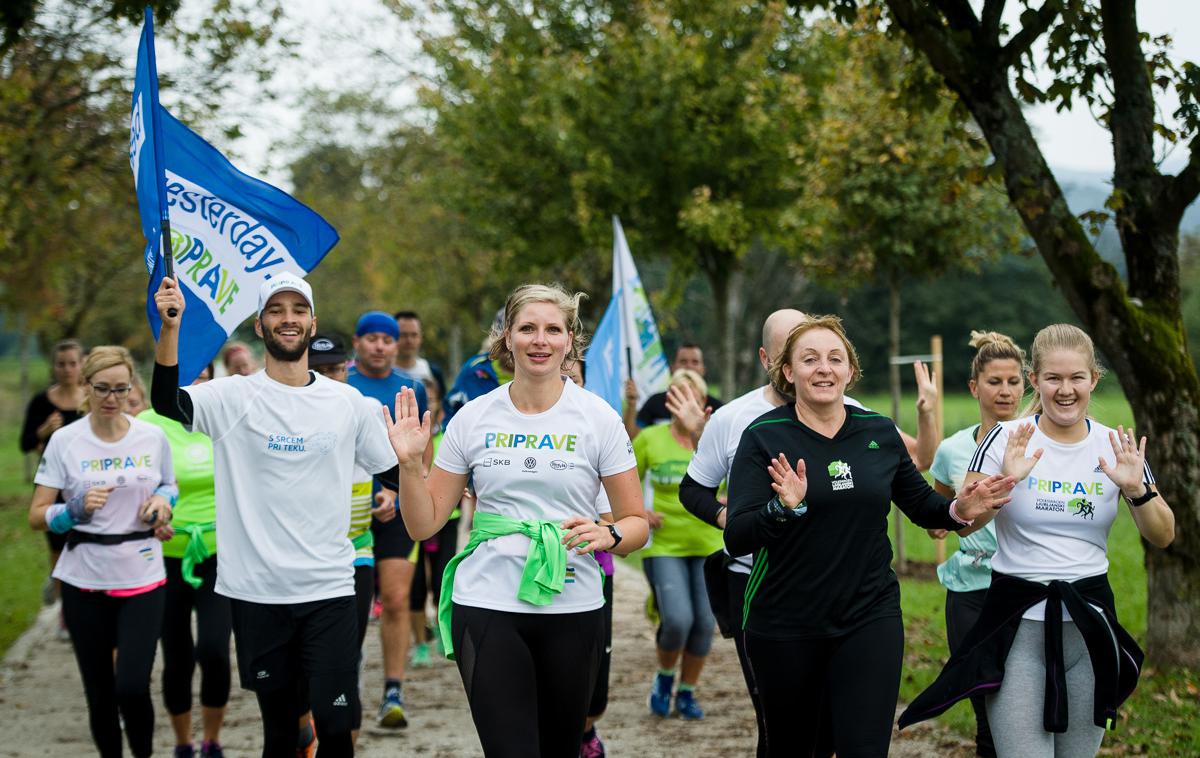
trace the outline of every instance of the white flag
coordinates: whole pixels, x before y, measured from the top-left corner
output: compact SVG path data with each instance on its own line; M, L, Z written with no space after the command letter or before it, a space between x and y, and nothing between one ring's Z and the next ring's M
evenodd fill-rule
M669 384L669 367L652 312L618 217L613 215L614 238L613 255L613 292L620 310L622 381L632 376L636 384L641 402L653 394L665 391Z

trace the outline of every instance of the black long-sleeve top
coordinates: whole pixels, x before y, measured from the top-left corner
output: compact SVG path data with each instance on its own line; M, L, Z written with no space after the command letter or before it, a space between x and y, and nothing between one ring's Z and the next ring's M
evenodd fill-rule
M171 418L188 427L193 423L194 408L190 395L179 386L179 372L178 365L166 366L156 362L153 371L151 389L151 405L158 414ZM374 476L383 486L393 490L398 490L398 466Z
M754 553L754 565L747 591L744 629L767 638L788 639L839 636L875 619L900 615L899 585L891 567L892 553L888 530L889 505L894 501L911 520L922 527L958 530L962 526L949 515L950 501L930 488L915 467L891 419L846 405L846 420L833 438L827 438L798 421L790 403L760 416L744 432L732 466L725 543L731 555ZM806 509L779 518L766 507L775 495L767 466L782 451L792 466L804 459L807 482Z
M44 442L37 437L37 430L55 411L63 416L63 426L69 425L83 416L78 410L67 410L59 408L50 400L48 391L44 391L31 398L27 406L20 437L20 450L25 453L42 450Z
M719 528L718 517L723 506L717 498L718 487L706 487L686 474L679 485L679 500L686 510L692 515L710 525Z

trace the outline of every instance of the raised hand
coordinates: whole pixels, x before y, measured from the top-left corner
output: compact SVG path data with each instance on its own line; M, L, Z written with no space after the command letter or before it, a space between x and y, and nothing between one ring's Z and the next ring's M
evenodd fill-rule
M799 459L793 470L785 454L781 453L773 459L767 469L772 479L772 488L778 496L781 503L788 508L796 508L804 499L807 493L806 463L803 459Z
M1032 456L1026 457L1027 448L1034 431L1034 425L1029 422L1021 423L1015 430L1010 431L1003 458L1002 472L1017 482L1026 478L1042 456L1044 449L1039 448L1033 452Z
M1132 428L1128 430L1119 425L1116 432L1108 432L1114 455L1114 464L1109 464L1103 457L1099 458L1099 467L1121 490L1128 497L1136 497L1144 494L1144 472L1146 437L1142 437L1139 444Z
M163 326L174 329L179 327L185 307L185 299L175 280L165 276L161 281L158 289L155 294L155 304ZM175 316L169 315L170 309L174 309Z
M680 423L690 437L694 440L698 440L713 410L703 406L703 398L698 397L698 393L689 385L674 384L668 388L665 404L667 409Z
M995 474L984 479L964 486L959 492L955 502L955 510L962 519L970 521L989 512L1000 508L1012 500L1009 494L1016 480L1012 477L1001 474Z
M624 399L631 404L636 404L639 397L637 386L633 379L626 379L624 386Z
M929 370L922 361L916 361L913 366L918 392L916 407L919 413L932 412L936 410L938 394L935 377Z
M389 409L384 405L382 410L390 442L401 466L414 463L420 465L431 435L430 411L426 411L423 418L420 417L415 394L412 388L404 387L396 396L395 402L397 414L394 423Z

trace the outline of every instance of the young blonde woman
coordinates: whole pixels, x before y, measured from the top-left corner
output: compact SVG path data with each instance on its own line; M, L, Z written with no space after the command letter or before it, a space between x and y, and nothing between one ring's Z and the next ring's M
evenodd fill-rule
M1142 536L1155 547L1165 548L1174 538L1174 516L1157 489L1145 456L1147 440L1120 426L1112 429L1087 416L1089 402L1102 374L1090 337L1073 325L1055 324L1040 331L1032 344L1029 379L1036 396L1024 418L1002 422L983 438L968 467L967 485L1001 472L1017 481L1010 504L994 514L998 549L992 560L993 580L979 618L934 684L917 698L901 718L901 726L933 716L969 694L985 694L988 718L998 756L1028 758L1070 758L1095 756L1106 729L1115 725L1116 710L1136 686L1143 653L1119 624L1108 578L1107 538L1123 497ZM993 514L987 514L971 527L979 530Z
M706 556L722 548L722 532L688 513L680 502L679 485L695 452L695 441L677 412L671 412L671 422L645 427L633 442L640 475L649 479L653 494L653 510L646 513L653 529L653 542L643 552L643 566L656 598L660 621L655 637L658 667L647 703L652 714L662 717L670 715L674 690L674 712L686 719L701 719L705 714L695 698L695 689L712 643L716 623L708 600L703 569ZM689 395L695 408L705 401L708 389L702 377L691 369L677 369L671 377L667 406L676 392ZM676 668L680 668L678 685L675 689Z
M525 285L513 291L506 302L502 327L493 335L491 359L514 363L514 379L464 405L450 422L427 480L420 458L431 436L430 415L418 418L415 394L407 388L397 396L398 419L389 423L389 435L400 464L400 500L404 521L414 539L429 539L447 522L470 478L478 497L470 541L447 567L438 616L448 655L457 661L484 753L489 756L577 756L603 647L602 574L591 552L603 549L625 555L646 543L647 529L632 447L619 416L601 399L562 377L563 365L579 358L583 340L577 313L579 297L554 286ZM601 523L596 503L602 487L611 501L614 523Z
M122 755L122 723L133 756L151 755L154 715L150 692L151 671L162 622L166 580L161 547L154 528L168 525L177 493L170 448L162 429L124 414L134 369L127 349L103 345L91 350L81 369L89 392L80 408L88 415L51 436L36 477L29 517L32 528L66 535L66 546L52 574L62 582L63 613L83 681L92 736L101 757Z
M996 332L972 331L969 345L977 350L971 362L969 390L978 403L980 421L953 434L939 445L930 470L936 491L949 498L964 485L969 462L980 442L999 422L1012 419L1018 412L1024 388L1023 372L1024 353L1011 338ZM991 582L991 559L997 549L994 525L990 523L972 534L960 537L957 550L937 570L939 580L947 590L945 613L948 643L951 653L959 649L966 634L977 620ZM971 702L977 721L976 754L982 758L995 758L995 752L982 697L972 697ZM946 535L945 530L930 530L931 536L942 540Z

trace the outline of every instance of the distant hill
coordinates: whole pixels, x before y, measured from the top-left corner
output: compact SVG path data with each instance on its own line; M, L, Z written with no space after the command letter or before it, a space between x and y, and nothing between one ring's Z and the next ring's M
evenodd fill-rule
M1103 210L1112 188L1110 174L1063 169L1053 169L1072 211L1077 214L1090 210ZM1124 260L1117 232L1111 223L1105 227L1096 243L1098 251L1106 259L1115 264L1124 276L1125 270ZM1181 228L1181 233L1200 233L1200 203L1193 203L1185 213Z

